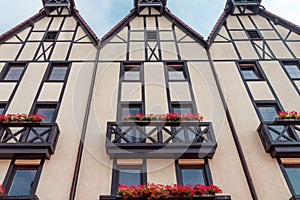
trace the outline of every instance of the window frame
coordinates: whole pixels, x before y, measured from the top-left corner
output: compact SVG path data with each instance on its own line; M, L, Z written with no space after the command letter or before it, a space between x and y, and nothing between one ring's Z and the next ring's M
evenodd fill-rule
M279 164L282 172L287 184L289 189L293 196L300 196L300 194L296 194L296 193L292 184L291 180L290 180L286 170L286 168L299 168L300 170L300 163L298 164L285 164L280 161L280 158L279 160Z
M121 75L120 80L122 80L122 82L141 82L143 80L142 73L142 67L141 63L124 63L122 64ZM131 71L132 70L140 72L139 73L139 75L138 79L134 80L135 79L125 79L125 74L127 71ZM133 69L135 68L140 68L137 70ZM126 70L130 68L133 68L130 70ZM138 66L136 67L133 66Z
M8 102L4 101L0 101L0 109L3 108L3 112L0 112L0 114L5 114L8 107Z
M27 194L21 195L17 197L28 196L30 196L35 195L39 181L41 174L44 162L44 160L41 160L39 164L31 164L33 165L27 164L20 164L20 165L15 163L16 160L13 160L10 165L7 173L4 180L3 185L6 190L6 196L10 197L9 196L8 194L11 188L13 180L16 174L17 170L24 169L35 169L36 171L36 172L33 183L31 187L31 190L29 195Z
M44 41L49 42L55 42L57 40L59 33L58 31L48 31L45 33L44 40ZM52 34L55 33L55 38L48 38L47 39L48 35Z
M193 103L194 102L184 102L172 101L174 102L170 102L170 112L174 113L174 108L190 108L191 110L190 114L191 112L192 114L195 113L195 107Z
M140 113L143 113L144 115L144 107L142 102L122 102L119 104L119 108L118 117L117 115L118 120L122 120L124 116L123 115L123 108L138 108L140 109Z
M241 76L242 77L244 81L265 81L265 79L262 72L261 71L258 67L255 62L251 63L253 62L249 62L245 63L238 63L238 66ZM257 79L249 78L245 78L243 73L243 69L250 70L254 72L254 73L257 77Z
M286 68L286 66L292 65L296 65L297 66L299 71L300 71L300 66L299 62L295 61L296 62L290 61L286 62L282 62L282 65L283 69L287 75L290 79L296 81L300 80L300 76L296 78L292 78L290 74Z
M112 178L111 189L111 193L112 195L116 195L118 191L118 186L120 185L119 180L119 174L121 170L119 169L135 169L133 170L139 169L140 171L140 184L147 184L147 174L145 161L144 158L141 164L117 164L117 160L114 160L113 167Z
M252 40L263 40L263 38L259 31L254 29L248 29L250 30L246 30L246 33L249 39ZM253 32L257 33L258 37L253 37L251 36L251 32Z
M158 31L156 30L146 30L146 41L155 42L153 41L158 41ZM155 35L155 38L149 38L149 33L151 36L151 34Z
M64 82L66 81L70 71L70 63L51 63L46 72L45 78L45 82ZM64 79L50 79L52 73L54 68L56 67L65 67L67 68L65 74Z
M186 68L184 63L180 62L178 63L166 63L167 73L167 80L170 82L184 82L188 81L188 76ZM182 71L183 77L183 79L171 79L170 76L169 72L173 72L171 71ZM176 70L180 68L181 68L181 70Z
M52 118L52 120L49 120L51 121L46 123L54 123L56 120L58 112L59 103L57 102L36 102L32 109L30 113L36 114L38 109L41 108L45 108L49 107L50 108L54 108L54 112Z
M23 77L27 67L27 63L7 63L5 67L2 69L0 79L1 82L19 82L22 78ZM20 74L19 78L16 80L5 80L5 79L8 74L8 73L12 67L23 67L23 69L21 73Z
M283 110L280 104L276 101L255 101L255 105L259 119L261 120L259 121L268 122L274 122L272 121L266 121L264 120L262 115L260 111L259 112L259 108L260 106L269 107L274 107L277 111L278 114L278 111L282 111Z
M212 179L212 178L209 166L207 159L204 159L204 164L185 164L181 165L177 159L175 162L175 168L176 174L177 184L183 185L183 180L182 169L202 169L204 182L205 182L205 185L213 184Z

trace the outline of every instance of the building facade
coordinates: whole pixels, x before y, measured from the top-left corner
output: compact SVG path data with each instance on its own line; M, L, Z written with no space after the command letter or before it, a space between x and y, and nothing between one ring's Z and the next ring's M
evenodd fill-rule
M166 0L135 0L133 10L100 40L91 29L77 11L73 0L43 0L44 8L37 14L0 36L0 109L3 114L16 113L43 114L46 118L42 123L0 122L0 180L7 191L3 199L13 199L70 200L116 199L119 184L143 184L149 183L172 184L213 184L221 187L224 193L216 195L215 199L261 199L265 200L300 199L300 120L281 121L276 119L278 111L300 110L300 27L264 10L260 0L228 0L225 8L207 41L168 10ZM202 114L205 121L183 121L179 122L159 120L139 121L124 120L125 115L179 113L183 115Z

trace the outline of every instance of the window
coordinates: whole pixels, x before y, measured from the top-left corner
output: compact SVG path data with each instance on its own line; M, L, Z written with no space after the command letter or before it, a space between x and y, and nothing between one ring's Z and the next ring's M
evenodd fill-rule
M58 33L57 31L48 31L45 36L45 39L43 40L48 41L55 41L57 37Z
M193 142L195 138L195 134L189 129L182 129L179 127L173 127L177 132L177 133L173 140L174 143L189 143ZM193 113L192 103L188 103L184 102L180 103L181 102L175 102L177 103L172 102L171 104L172 108L172 111L170 112L182 114Z
M13 164L12 169L8 174L5 180L5 187L7 191L8 192L6 192L8 196L19 196L30 195L34 195L37 186L38 176L37 176L40 165L19 165Z
M171 104L172 108L172 111L170 112L184 114L189 113L193 113L192 103L188 103L184 102L180 103L181 102L175 102L177 103L172 102Z
M49 70L47 75L46 80L51 81L64 81L68 70L68 64L52 64Z
M289 186L291 190L294 195L300 195L300 166L299 164L297 165L284 165L284 169L286 174L286 178Z
M55 116L57 105L58 104L37 104L35 108L34 113L37 113L42 115L45 116L46 119L42 122L48 123L52 123L51 122L55 121Z
M186 80L186 75L183 64L176 63L178 64L167 64L169 80L174 81L182 80Z
M124 71L123 80L128 81L139 81L141 80L140 65L138 64L125 64L123 65L124 67Z
M199 159L199 161L195 162L190 162L190 164L188 159L183 159L187 161L181 162L182 159L178 160L180 161L176 161L176 165L177 181L178 184L186 185L191 184L200 184L207 185L211 183L212 182L210 176L209 168L207 163L203 160Z
M123 136L130 142L133 143L140 142L142 134L141 131L145 128L143 127L139 127L138 129L134 126L119 126L119 128L124 132L122 133L127 133ZM120 115L119 120L122 120L125 115L134 115L138 113L143 113L142 109L142 105L141 103L133 102L135 103L129 102L131 103L121 103L121 111ZM121 143L125 143L127 142L123 140L125 139L121 139L120 141Z
M249 30L245 31L247 32L249 38L253 40L261 40L262 39L260 35L257 30Z
M300 68L298 63L293 63L295 64L290 63L292 64L284 64L284 68L287 73L291 79L300 79Z
M240 63L239 65L241 72L242 76L246 81L249 80L247 81L256 80L263 80L263 79L262 75L257 67L254 63Z
M19 81L19 80L23 74L25 68L25 64L10 64L6 66L2 72L2 80L11 81Z
M148 31L146 32L147 36L147 40L150 41L156 41L157 39L157 31Z
M7 103L5 102L0 102L0 114L4 114L5 112L6 107Z
M121 118L125 117L123 116L126 115L133 115L138 113L142 113L142 104L140 103L122 103L121 106Z
M276 119L278 111L279 111L279 109L276 103L257 103L257 107L260 115L261 116L261 120L266 121L274 121Z
M112 193L115 194L116 194L118 190L118 186L121 184L125 184L129 186L134 185L145 184L147 183L146 179L147 179L145 171L143 164L139 165L117 165L116 169L113 170L113 174Z

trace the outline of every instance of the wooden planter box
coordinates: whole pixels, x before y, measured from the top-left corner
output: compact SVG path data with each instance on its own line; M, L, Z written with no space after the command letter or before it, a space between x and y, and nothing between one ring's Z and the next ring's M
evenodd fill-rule
M231 196L227 195L195 195L195 196L191 198L187 198L173 197L172 196L168 197L168 200L183 200L187 199L192 200L231 200ZM112 196L114 195L101 195L99 199L102 200L124 200L124 198L122 196L118 195ZM132 199L135 200L147 200L147 198L135 198L137 199ZM160 199L163 200L167 200L164 198Z

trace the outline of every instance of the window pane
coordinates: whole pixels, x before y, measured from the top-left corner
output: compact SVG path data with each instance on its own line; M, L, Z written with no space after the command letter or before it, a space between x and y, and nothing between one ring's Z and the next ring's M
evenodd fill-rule
M126 80L130 80L139 81L140 79L140 65L125 65L124 68L124 75L123 79Z
M196 184L200 183L201 184L205 184L204 176L203 171L202 169L181 169L182 175L183 185L192 184Z
M179 71L173 70L175 71L170 71L168 72L169 76L169 79L172 80L185 80L185 77L183 71Z
M286 65L284 66L287 72L292 79L299 79L300 77L300 70L298 66L296 65Z
M125 184L129 186L132 185L137 185L141 184L141 171L138 169L121 169L119 172L119 184Z
M192 109L187 107L188 108L182 108L178 107L176 108L177 107L173 108L173 112L175 113L184 114L188 113L192 113Z
M242 75L245 80L258 80L260 79L253 69L241 69Z
M52 122L53 117L55 110L55 108L49 108L51 107L47 108L46 107L44 108L37 108L37 109L36 113L40 114L44 116L45 116L46 119L43 121L47 123Z
M19 80L20 77L23 71L24 67L18 66L19 67L15 66L11 66L13 67L10 67L5 77L4 76L4 80Z
M274 121L276 119L278 110L277 110L275 106L258 106L258 109L263 119L261 120L268 121Z
M67 71L67 67L53 67L51 73L49 77L49 80L57 80L62 81L66 78L65 77Z
M294 190L297 195L300 195L300 168L285 168L286 172L291 183Z
M33 182L36 174L36 170L27 170L23 169L21 170L17 170L12 182L11 186L9 190L8 194L12 196L29 195L31 192Z
M260 35L259 34L256 30L249 30L247 31L250 38L253 39L261 39Z
M125 71L124 76L124 80L136 80L136 81L140 80L140 73L139 71L131 70L129 71Z
M128 108L122 108L122 117L125 115L132 114L133 115L137 113L140 113L141 112L141 108L139 107L130 107Z

